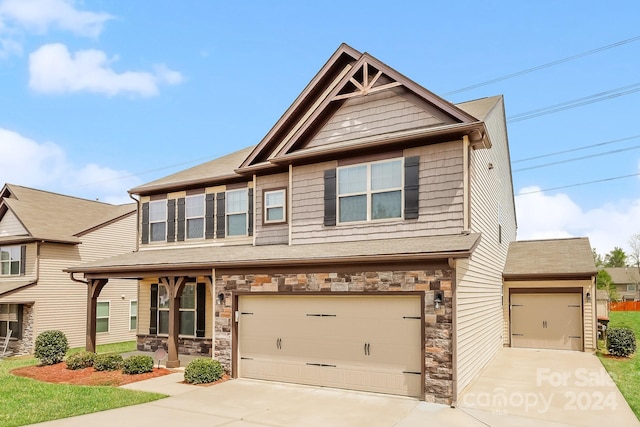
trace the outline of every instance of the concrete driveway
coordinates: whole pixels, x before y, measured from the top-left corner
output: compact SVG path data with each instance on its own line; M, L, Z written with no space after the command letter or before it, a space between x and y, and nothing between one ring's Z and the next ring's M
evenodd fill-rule
M133 389L162 392L172 397L145 404L44 423L38 426L107 427L178 425L242 427L345 426L387 427L448 426L454 427L509 426L629 426L640 425L615 386L601 381L600 362L591 354L537 350L503 349L477 380L462 395L457 408L422 402L407 398L288 384L239 379L208 387L191 386L180 383L182 374L174 374L125 386Z

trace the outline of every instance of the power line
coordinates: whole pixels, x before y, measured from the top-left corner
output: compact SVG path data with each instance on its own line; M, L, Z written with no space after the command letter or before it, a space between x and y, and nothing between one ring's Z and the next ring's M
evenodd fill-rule
M570 56L544 64L530 68L486 81L465 87L449 92L442 94L445 96L456 94L473 89L509 79L529 73L554 66L566 62L586 56L606 50L616 47L639 40L640 40L640 36L636 36L608 45Z
M607 100L626 95L640 91L640 83L626 86L595 94L569 101L533 110L506 118L508 122L512 123L525 120L566 110L593 103Z
M594 144L590 145L582 146L570 149L549 153L531 157L517 160L511 162L512 164L522 162L539 159L541 158L550 157L557 155L564 154L572 152L579 151L595 147L602 146L615 143L629 140L639 138L640 134L632 136L618 139L617 139Z
M634 150L640 148L640 144L636 146L630 147L598 153L584 156L557 161L543 164L526 167L514 170L511 172L517 172L535 169L567 163L583 160L604 155L608 155L622 152Z
M526 192L517 194L516 197L524 195L539 193L543 192L574 187L594 184L597 183L605 182L627 178L631 177L640 176L640 172L638 173L615 177L607 178L599 180L584 182L562 186L530 191Z

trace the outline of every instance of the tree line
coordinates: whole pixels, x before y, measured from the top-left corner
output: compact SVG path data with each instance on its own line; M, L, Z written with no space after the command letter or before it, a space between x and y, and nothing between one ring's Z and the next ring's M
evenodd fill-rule
M606 289L609 293L610 300L617 301L620 297L616 287L610 275L604 268L614 268L618 267L637 268L640 277L640 233L636 233L630 237L629 242L628 241L630 250L627 254L622 248L616 246L613 250L603 256L597 253L595 247L593 250L594 261L598 271L596 279L597 289ZM637 288L640 283L635 283ZM630 276L631 280L634 276ZM634 284L634 281L629 282Z

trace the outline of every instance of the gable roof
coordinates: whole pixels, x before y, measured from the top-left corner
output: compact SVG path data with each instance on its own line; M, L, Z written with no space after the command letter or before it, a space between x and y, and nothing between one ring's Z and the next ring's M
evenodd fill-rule
M611 276L613 284L627 284L640 283L640 272L637 267L617 267L613 268L603 268Z
M136 204L114 205L49 192L6 183L0 194L0 219L8 209L12 212L29 234L28 236L0 236L0 242L11 242L41 240L65 243L80 243L78 235L90 229L127 215L133 214L136 210Z
M398 138L414 138L444 131L452 132L459 131L470 133L475 131L474 140L485 139L482 123L475 117L451 103L439 97L367 53L360 53L343 43L287 111L241 165L239 170L244 171L267 166L271 163L286 163L305 155L312 155L321 150L311 150L303 153L304 144L333 113L349 99L389 90L394 91L401 90L429 106L436 114L448 119L443 126L427 126L408 135L398 134ZM387 143L393 137L389 136L385 140L363 141L362 144ZM297 151L297 155L293 156L293 151ZM491 144L486 140L485 145ZM351 146L342 148L355 148Z
M592 250L588 238L570 238L566 239L557 239L522 241L515 241L510 243L503 273L503 278L557 277L594 276L596 271Z

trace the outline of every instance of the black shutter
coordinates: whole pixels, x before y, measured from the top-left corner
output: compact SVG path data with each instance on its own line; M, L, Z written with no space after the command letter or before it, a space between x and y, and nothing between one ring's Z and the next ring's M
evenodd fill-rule
M175 240L175 199L171 199L167 201L167 242L174 242Z
M177 203L178 209L177 222L178 226L177 235L177 241L185 241L185 198L179 198Z
M149 243L149 204L150 203L146 202L142 204L142 219L141 242L145 244Z
M214 213L215 194L206 194L205 201L205 239L212 239L215 237L214 220Z
M16 338L17 339L22 339L23 319L23 315L24 305L20 303L17 307L17 318L18 322L17 330L12 330L12 337Z
M419 215L419 163L420 159L419 156L405 158L404 172L405 174L404 199L405 197L404 216L405 219L417 219Z
M196 337L204 337L205 335L206 319L205 315L206 311L206 285L203 283L198 283L196 289L197 294L196 295Z
M325 170L324 175L324 226L336 226L336 169L332 169L330 170Z
M254 226L253 215L254 207L253 198L253 194L254 190L250 187L248 190L248 235L251 236L253 235L253 230Z
M217 213L216 217L217 221L216 238L225 238L225 193L221 192L216 195L216 205Z
M150 299L151 303L150 308L150 322L149 335L157 335L158 310L158 284L151 284L151 295Z
M20 270L19 274L23 276L25 275L26 269L26 245L21 245L20 265Z

